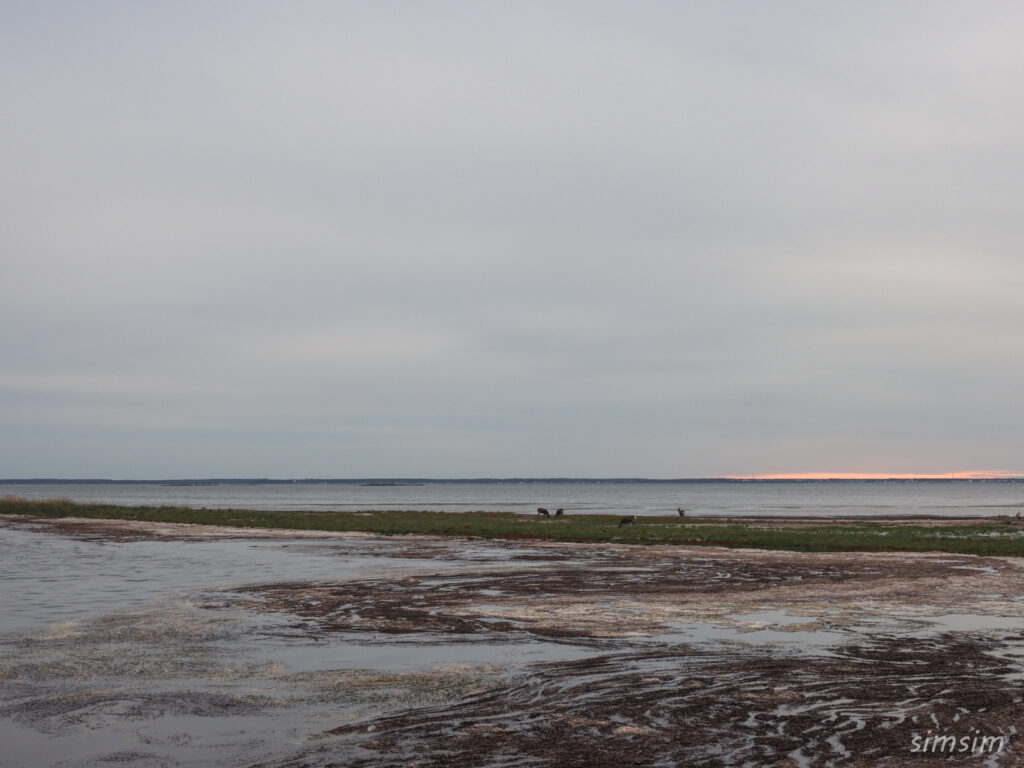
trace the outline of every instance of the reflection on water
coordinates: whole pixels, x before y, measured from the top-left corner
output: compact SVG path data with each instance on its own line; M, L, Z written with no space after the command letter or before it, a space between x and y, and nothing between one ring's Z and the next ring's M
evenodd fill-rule
M542 661L583 659L603 652L597 649L526 638L470 643L459 637L337 633L313 639L289 613L257 614L231 608L227 587L296 581L328 582L420 572L434 575L453 569L545 567L528 546L513 550L488 542L430 545L438 558L412 557L404 540L376 538L111 542L81 539L0 524L0 718L3 768L80 767L111 764L199 766L252 764L287 755L328 728L397 707L437 704L503 679L504 669ZM216 600L224 609L203 611L205 601Z
M626 548L579 549L433 540L424 537L112 542L85 540L0 523L0 763L5 768L92 768L99 765L202 766L345 764L391 718L410 734L417 718L462 726L473 750L518 708L524 734L559 712L594 723L594 707L604 707L601 750L624 728L620 705L633 701L639 708L629 734L643 734L630 751L697 721L701 732L748 730L753 736L770 735L805 710L837 717L851 707L833 692L843 683L851 696L894 685L893 702L919 696L920 670L902 681L907 641L925 638L910 647L928 664L956 662L970 651L963 690L988 685L989 697L978 704L987 719L1006 685L1019 682L1019 638L1004 644L1001 656L944 634L951 630L1016 630L1016 617L968 615L955 607L917 604L913 616L897 606L846 622L814 592L785 609L760 596L718 616L641 624L637 632L538 634L487 624L509 614L565 610L569 629L581 630L593 610L627 620L662 599L665 615L706 597L703 592L659 592L668 572L688 571L703 591L713 581L740 596L780 593L806 580L876 583L881 566L783 560L770 567L755 557L684 553L679 561L631 560ZM421 613L398 632L389 632L387 621L356 632L357 614L381 606L387 584L401 600L449 595L449 603L467 595L481 631L427 630ZM341 601L330 610L330 632L315 624L316 612L258 611L259 585L282 585L298 599ZM947 557L927 560L960 578L984 580L990 591L1001 585L1001 570ZM892 717L892 702L883 698L858 705L874 717ZM881 630L894 650L876 644L861 660L857 649ZM714 707L732 700L735 720L722 722ZM342 740L320 758L317 751L340 729ZM426 738L410 748L421 757L433 742ZM452 737L446 733L435 749L447 755ZM935 674L947 695L948 673L940 666ZM867 685L847 680L852 670L868 676ZM359 580L310 591L309 584ZM842 738L861 736L866 718ZM793 721L793 730L802 740L806 723ZM587 603L607 583L607 596ZM394 764L387 753L375 765ZM550 708L538 721L538 705ZM978 678L983 663L994 668Z
M408 558L384 558L377 554L360 554L354 550L371 545L355 540L340 551L332 543L282 539L273 541L217 540L194 542L139 541L125 542L87 541L0 525L0 624L0 633L20 632L50 623L101 613L138 609L148 606L157 598L192 589L285 580L341 580L363 575L412 569L437 569L437 561Z

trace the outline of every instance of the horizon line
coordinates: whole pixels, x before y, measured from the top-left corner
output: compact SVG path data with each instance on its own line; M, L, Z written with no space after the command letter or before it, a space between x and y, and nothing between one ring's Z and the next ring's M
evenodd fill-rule
M303 482L376 483L405 482L510 482L514 481L665 482L736 481L806 481L907 480L1024 480L1024 471L972 470L943 473L826 472L791 472L739 475L717 475L664 478L637 476L529 476L425 477L395 475L359 477L215 477L126 478L78 477L57 477L0 478L0 484L39 483L202 483L224 482L275 483Z

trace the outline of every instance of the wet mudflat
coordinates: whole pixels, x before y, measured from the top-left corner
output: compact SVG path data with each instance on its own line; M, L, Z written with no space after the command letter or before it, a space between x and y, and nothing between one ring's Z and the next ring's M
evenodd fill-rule
M0 601L0 736L7 751L0 765L299 766L938 765L1024 765L1024 707L1024 564L1012 559L941 555L797 553L603 545L537 544L402 537L244 532L92 521L6 521L0 524L4 568L20 568L15 585L42 581L68 598L38 590L27 606L8 593ZM929 737L1004 737L1001 751L914 752ZM136 592L93 594L82 584L103 565L112 575L136 570ZM46 567L47 555L91 563L82 574L70 564Z

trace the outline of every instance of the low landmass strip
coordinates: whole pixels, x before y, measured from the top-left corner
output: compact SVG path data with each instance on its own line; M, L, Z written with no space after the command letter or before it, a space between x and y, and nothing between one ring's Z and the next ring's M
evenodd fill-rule
M637 516L631 525L622 525L623 516L578 514L544 517L505 512L458 512L374 510L355 512L293 512L220 509L199 509L176 506L127 506L77 503L67 500L32 500L8 496L0 499L0 514L45 519L76 518L63 524L67 528L87 529L90 521L113 520L298 531L359 532L388 535L411 534L547 541L641 544L670 544L814 552L853 551L944 552L981 555L1024 556L1024 519L1007 515L978 518L913 517L829 518L682 518L678 516ZM122 529L122 535L131 536L131 529Z

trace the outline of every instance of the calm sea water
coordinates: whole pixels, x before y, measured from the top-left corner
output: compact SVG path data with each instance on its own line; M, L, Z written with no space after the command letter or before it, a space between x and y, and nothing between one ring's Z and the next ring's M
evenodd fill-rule
M740 482L511 481L507 482L426 481L383 485L357 482L215 483L0 483L0 494L38 499L67 498L80 502L99 502L126 505L180 505L192 507L279 510L331 510L344 511L378 509L451 511L500 511L534 514L537 507L565 508L566 513L673 514L681 506L692 516L826 516L917 515L968 516L1013 515L1024 509L1024 481Z

